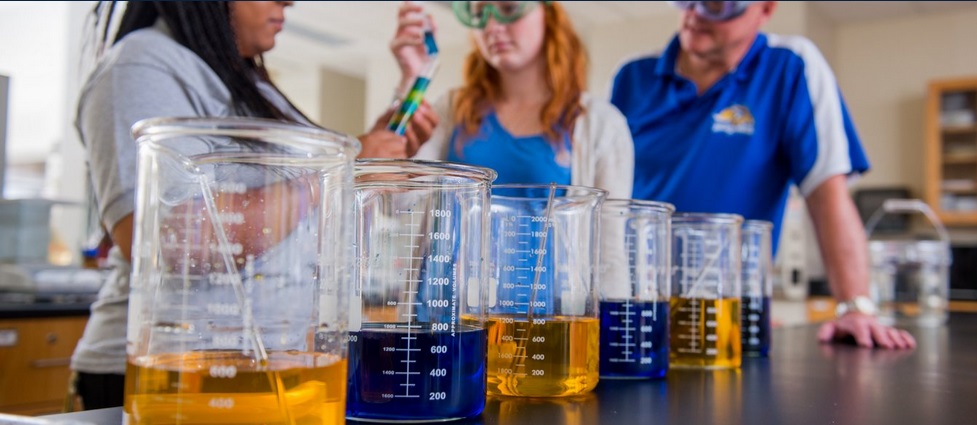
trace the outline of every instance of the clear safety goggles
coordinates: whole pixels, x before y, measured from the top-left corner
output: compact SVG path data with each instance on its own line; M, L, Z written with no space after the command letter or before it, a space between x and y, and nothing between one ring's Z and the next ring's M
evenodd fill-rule
M483 29L487 24L492 16L499 24L508 24L518 20L528 13L541 2L535 1L453 1L452 8L455 15L462 24L470 28L477 29Z
M719 22L733 19L742 15L750 4L754 3L754 1L667 1L670 5L681 10L693 9L697 15L707 20Z

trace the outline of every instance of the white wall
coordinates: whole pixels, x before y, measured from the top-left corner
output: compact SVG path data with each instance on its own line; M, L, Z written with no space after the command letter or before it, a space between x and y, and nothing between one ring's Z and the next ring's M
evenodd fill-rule
M835 70L873 168L859 183L858 187L892 185L907 185L916 197L923 196L924 108L927 84L932 79L977 75L977 7L968 10L840 26L835 33Z
M8 120L7 161L13 163L44 162L55 144L60 143L63 136L63 126L67 120L65 106L66 81L65 76L69 57L66 43L68 30L67 21L68 6L65 2L14 2L0 7L0 73L10 76L10 99Z
M356 136L363 132L363 127L365 107L365 81L361 78L347 75L323 68L319 70L320 80L320 112L318 118L321 125L329 129Z
M11 76L8 123L7 161L12 164L46 163L46 181L42 196L77 203L72 206L56 206L52 212L55 235L77 253L76 249L84 236L85 201L87 192L86 173L83 150L73 126L75 107L85 66L84 55L92 55L91 49L85 50L86 34L83 24L94 2L7 2L0 5L0 73Z

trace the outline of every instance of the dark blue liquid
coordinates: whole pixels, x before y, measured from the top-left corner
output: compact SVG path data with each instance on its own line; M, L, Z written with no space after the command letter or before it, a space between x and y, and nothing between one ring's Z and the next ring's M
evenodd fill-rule
M599 372L601 378L663 378L669 368L669 306L669 302L645 302L601 301L600 306L600 357Z
M741 313L742 323L741 327L742 343L742 352L744 356L763 357L768 356L771 342L771 320L770 311L771 297L743 297L741 304Z
M371 324L356 332L350 332L349 355L349 381L346 414L349 419L365 419L399 421L435 420L467 417L480 414L484 407L486 394L485 364L487 352L486 330L463 327L451 337L451 332L432 332L429 325L411 331L409 338L407 329L385 329L383 324Z

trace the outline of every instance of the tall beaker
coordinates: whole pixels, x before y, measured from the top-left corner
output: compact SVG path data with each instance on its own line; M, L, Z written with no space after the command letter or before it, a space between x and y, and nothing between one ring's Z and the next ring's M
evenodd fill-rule
M671 289L671 232L670 219L675 207L668 203L623 199L607 199L601 207L600 340L600 378L660 378L665 376L669 365L669 333L668 320Z
M742 217L734 214L678 213L672 216L673 247L672 251L673 265L670 328L670 367L710 368L717 369L740 367L741 362L741 312L740 307L741 285L741 259L740 252Z
M488 395L540 396L566 396L584 393L594 388L598 382L599 325L596 284L599 236L599 211L607 191L579 186L505 184L492 186L491 236L488 333L489 341L487 364Z
M742 259L741 263L742 271L741 325L742 354L746 356L764 357L768 355L771 343L771 311L772 287L772 233L773 223L761 220L745 220L742 229Z
M486 334L484 319L487 237L490 186L497 173L489 169L445 162L398 160L364 160L356 163L356 255L358 267L356 313L351 315L349 401L346 414L349 419L397 422L435 421L462 418L479 414L485 404L485 382Z
M206 118L164 119L141 121L132 128L138 143L138 173L127 345L128 360L124 410L128 423L342 423L346 397L346 366L347 308L352 280L352 164L360 145L355 139L323 130L260 119Z

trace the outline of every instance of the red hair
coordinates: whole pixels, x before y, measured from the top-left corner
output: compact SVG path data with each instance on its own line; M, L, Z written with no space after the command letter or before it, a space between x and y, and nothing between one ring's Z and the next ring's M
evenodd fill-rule
M562 6L554 2L544 5L544 36L542 53L545 57L545 82L551 94L550 98L544 105L539 116L546 138L557 143L562 133L572 131L574 120L584 111L579 99L586 87L586 77L588 61L585 49ZM501 91L501 78L499 72L488 63L476 47L468 55L464 64L464 83L455 96L454 103L454 121L462 125L462 130L469 136L476 133L490 104L499 98Z

